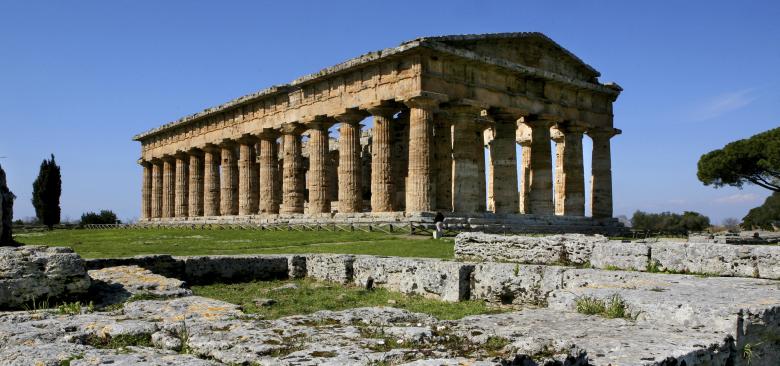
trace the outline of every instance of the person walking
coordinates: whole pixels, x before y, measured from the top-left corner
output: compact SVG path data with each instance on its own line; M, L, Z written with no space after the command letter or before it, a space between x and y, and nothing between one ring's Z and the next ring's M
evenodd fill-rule
M437 212L437 213L434 219L435 229L433 233L433 237L434 239L438 239L442 237L443 235L444 216L441 212Z

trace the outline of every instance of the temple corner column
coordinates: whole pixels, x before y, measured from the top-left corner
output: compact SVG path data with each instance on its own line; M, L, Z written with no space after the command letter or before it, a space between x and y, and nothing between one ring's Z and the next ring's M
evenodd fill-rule
M403 101L410 108L409 127L408 172L407 184L405 188L406 194L405 210L410 213L431 212L436 209L435 182L433 163L433 140L434 114L439 108L440 100L429 96L419 96Z
M621 133L621 130L613 128L607 129L591 129L585 132L592 140L592 161L591 184L591 205L592 217L597 218L611 218L613 214L611 155L610 139L616 135Z
M137 161L142 167L142 183L141 196L142 194L140 219L143 221L149 220L152 216L152 178L153 170L151 162L142 160Z

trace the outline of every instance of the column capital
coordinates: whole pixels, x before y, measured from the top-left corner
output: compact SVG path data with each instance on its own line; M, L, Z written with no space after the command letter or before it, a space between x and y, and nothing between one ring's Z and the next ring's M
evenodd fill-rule
M554 120L547 117L533 114L521 117L521 123L526 125L532 128L548 128L554 124Z
M188 153L182 150L179 150L175 152L173 156L177 159L183 159L187 157L188 157Z
M166 154L161 157L160 158L161 161L166 162L170 162L174 160L175 160L175 156L170 154Z
M418 108L427 109L431 111L437 111L441 103L441 100L427 95L422 95L420 96L413 97L403 101L406 106L410 108Z
M147 160L139 159L138 158L137 163L140 165L144 167L147 167L152 165L152 162Z
M249 134L244 134L236 140L238 143L243 144L253 144L257 142L257 138L253 135Z
M188 149L186 153L191 156L202 156L204 152L202 149L193 147L193 148Z
M400 111L400 108L388 105L377 105L373 106L367 107L367 111L373 116L378 116L390 119L398 112Z
M220 151L220 147L217 145L212 143L208 143L201 148L204 152L217 153L221 152Z
M586 134L593 139L602 138L610 139L611 138L622 133L622 130L609 127L611 128L592 128L585 131Z
M512 122L517 123L522 117L531 114L526 110L510 107L489 107L488 110L488 114L493 117L496 122Z
M304 126L308 129L327 129L331 127L336 122L334 118L323 115L317 115L315 116L309 116L302 118L302 122Z
M368 112L358 109L354 108L350 108L339 114L334 117L338 122L342 123L351 124L355 124L360 122L368 116Z
M236 145L236 141L231 139L224 139L218 143L218 146L221 148L228 148L233 147Z
M257 136L261 139L276 139L281 135L280 131L277 130L272 128L264 128Z
M280 130L282 134L287 135L300 135L305 129L304 125L298 122L292 122L290 123L286 123L281 126Z

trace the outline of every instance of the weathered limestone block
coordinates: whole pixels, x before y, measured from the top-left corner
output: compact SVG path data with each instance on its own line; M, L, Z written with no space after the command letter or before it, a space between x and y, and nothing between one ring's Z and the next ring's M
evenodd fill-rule
M474 266L471 283L470 299L479 299L498 304L529 305L545 305L548 294L552 291L561 288L561 281L563 277L564 267L533 265L526 265L506 263L481 263Z
M593 249L591 256L590 262L593 267L602 269L611 268L615 268L629 270L645 271L648 265L650 250L646 243L624 243L616 241L610 241L596 244Z
M286 257L280 256L246 255L239 255L235 256L208 256L180 257L184 262L184 279L193 284L200 284L216 282L243 282L257 280L283 279L288 277L288 261Z
M367 288L379 287L407 294L417 294L446 301L455 302L469 298L469 283L470 275L474 268L474 264L426 259L414 259L391 257L363 256L356 256L353 264L354 272L354 283Z
M13 243L12 232L13 206L13 201L15 200L15 196L7 187L5 171L0 166L0 246L5 245L9 245Z
M435 195L433 169L433 120L434 112L438 107L438 101L428 98L415 98L405 102L410 107L408 156L408 176L405 187L406 198L405 211L410 212L427 212L435 209Z
M69 297L86 293L91 283L84 266L83 260L69 248L60 247L30 246L14 247L0 247L0 308L12 308L19 307L33 300L39 300L49 298Z
M353 264L355 260L355 256L349 255L330 255L325 254L321 255L306 255L306 275L315 279L336 282L345 284L351 282L353 278Z
M137 266L150 271L155 274L167 277L177 278L181 279L184 278L184 262L169 255L161 254L159 255L141 255L132 257L120 258L96 258L84 260L87 270L97 270L110 267L127 266Z
M393 162L392 157L394 145L393 136L392 119L395 109L377 107L369 110L374 117L374 122L371 153L371 208L373 212L388 212L393 211L393 206L395 186L394 182L398 178L393 176L392 171Z
M508 236L491 234L463 232L457 235L455 242L455 254L457 258L486 260L487 261L504 261L531 264L572 264L577 265L589 262L593 248L597 243L607 242L607 238L600 235L567 234L544 236Z
M104 304L110 304L122 302L136 294L149 294L161 297L175 297L188 296L192 294L191 290L187 289L183 281L154 274L150 271L137 266L119 266L87 271L93 282L90 291L96 294L97 299Z
M651 249L651 260L660 270L681 273L712 274L722 276L757 277L760 273L754 260L751 246L746 246L723 244L700 244L681 242L658 242L648 244ZM780 260L780 248L778 248L776 258Z

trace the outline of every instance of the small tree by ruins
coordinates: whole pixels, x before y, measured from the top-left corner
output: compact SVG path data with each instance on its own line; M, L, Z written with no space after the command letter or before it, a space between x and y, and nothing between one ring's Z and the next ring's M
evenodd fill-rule
M50 160L44 159L40 168L39 174L33 184L33 192L32 203L35 209L38 220L50 229L60 222L60 211L61 179L60 168L56 163L53 153Z
M13 203L16 197L8 188L5 173L0 165L0 246L15 245L12 235L13 207Z
M109 210L101 210L99 213L89 212L82 214L80 222L81 225L98 224L115 224L122 223L117 219L117 215L113 211Z
M660 232L677 233L702 231L710 227L710 218L699 213L691 211L685 211L682 215L670 212L654 213L649 213L637 210L633 215L631 221L633 229Z

